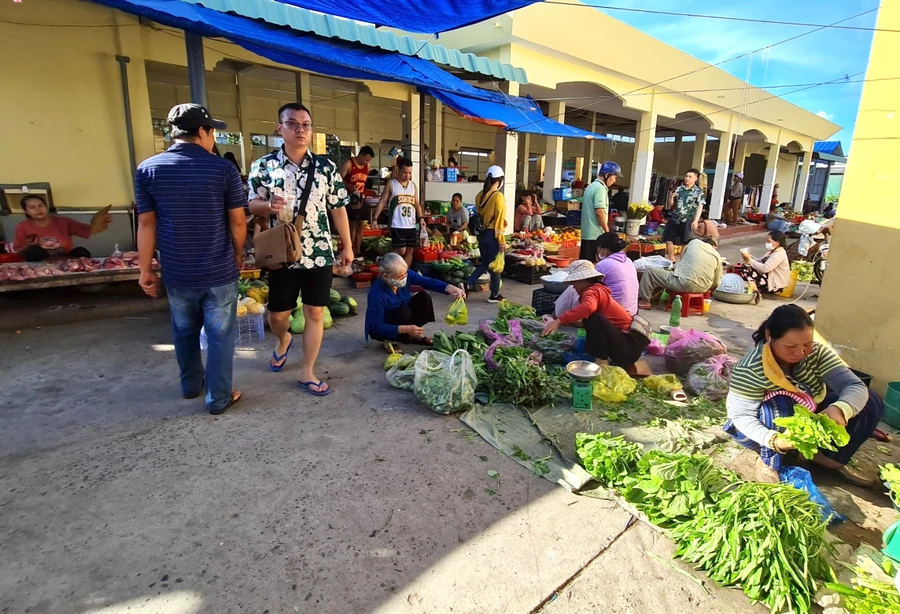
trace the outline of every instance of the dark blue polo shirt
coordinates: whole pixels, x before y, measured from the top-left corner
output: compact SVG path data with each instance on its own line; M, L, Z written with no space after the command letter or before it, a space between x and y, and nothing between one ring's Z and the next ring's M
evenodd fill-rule
M208 152L199 145L191 143L176 143L167 150L142 162L136 172L134 183L138 214L156 211L157 225L157 247L160 253L163 283L168 287L180 289L202 289L220 286L235 282L239 275L235 260L228 219L228 210L242 208L247 204L247 197L238 171L233 163Z

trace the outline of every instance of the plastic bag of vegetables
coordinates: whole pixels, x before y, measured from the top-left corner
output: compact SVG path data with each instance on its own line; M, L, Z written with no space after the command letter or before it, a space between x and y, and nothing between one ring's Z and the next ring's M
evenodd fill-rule
M451 305L447 315L445 318L445 322L450 325L466 325L468 322L468 314L467 307L464 300L461 298L457 298Z
M693 393L704 397L710 400L718 400L727 397L732 370L738 361L725 353L705 360L694 365L689 369L687 377L687 388Z
M488 266L489 270L494 273L502 273L504 269L505 265L505 252L500 252L495 258Z
M415 378L415 363L418 355L415 354L411 355L402 355L398 361L386 372L386 379L392 387L404 390L412 390Z
M417 399L437 413L446 414L468 410L474 406L474 396L477 385L477 378L471 356L464 350L458 350L451 355L427 349L419 355L414 366L415 374L413 390Z
M541 334L534 334L531 338L530 346L541 353L545 364L561 364L563 361L563 356L574 348L576 341L576 336L573 334L557 332L544 336Z
M625 401L628 397L635 389L637 385L636 381L629 376L626 371L619 367L608 365L602 367L599 375L593 380L592 389L592 394L593 398L603 401L616 403Z
M685 377L692 366L709 358L727 353L727 348L721 340L714 335L692 329L686 331L676 328L671 331L669 340L664 353L667 368L680 377Z

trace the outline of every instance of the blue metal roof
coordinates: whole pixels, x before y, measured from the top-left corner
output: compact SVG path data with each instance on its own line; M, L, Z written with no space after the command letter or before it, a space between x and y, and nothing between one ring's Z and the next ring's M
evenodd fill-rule
M272 0L183 0L220 12L229 12L242 16L255 19L328 38L335 38L423 59L470 72L492 76L502 80L524 84L528 83L527 75L523 69L439 45L425 43L410 36L399 36L391 32L379 30L373 25L312 11Z
M822 153L831 155L842 156L844 155L842 149L840 141L821 141L814 143L813 152L816 153Z

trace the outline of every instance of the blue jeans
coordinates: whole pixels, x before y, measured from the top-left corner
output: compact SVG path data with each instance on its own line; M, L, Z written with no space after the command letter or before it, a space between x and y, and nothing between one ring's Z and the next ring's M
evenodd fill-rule
M499 242L493 229L485 229L478 236L478 243L481 256L481 262L468 280L468 286L473 287L477 281L488 269L489 264L496 258L500 251ZM491 297L495 297L499 295L501 277L499 273L490 272L490 293Z
M190 289L167 288L173 331L176 357L179 366L182 392L186 397L196 395L202 390L204 374L200 345L200 330L204 327L208 342L207 364L205 374L207 392L205 402L208 410L217 411L226 407L231 400L236 326L237 282L226 285L198 290Z

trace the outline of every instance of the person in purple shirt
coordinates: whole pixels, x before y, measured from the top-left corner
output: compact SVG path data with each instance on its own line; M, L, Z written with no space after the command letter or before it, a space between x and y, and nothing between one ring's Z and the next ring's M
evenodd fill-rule
M435 321L433 304L430 295L424 291L411 293L411 285L418 285L425 289L450 295L456 298L465 298L465 292L460 288L419 274L409 270L404 258L396 253L387 253L379 262L381 271L378 279L374 281L368 295L365 328L366 340L371 336L376 340L385 342L385 348L390 341L420 344L430 346L433 341L424 334L423 325Z
M605 275L603 283L610 289L613 298L619 303L632 315L638 314L638 294L639 286L636 268L624 251L627 244L616 232L608 232L597 238L600 260L595 269Z

